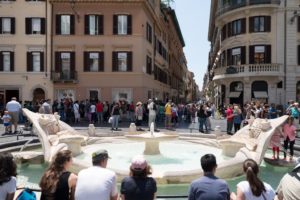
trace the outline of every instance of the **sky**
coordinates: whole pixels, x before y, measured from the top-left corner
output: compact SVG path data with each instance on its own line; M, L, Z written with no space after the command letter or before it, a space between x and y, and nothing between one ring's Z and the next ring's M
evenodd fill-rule
M208 27L210 11L211 0L175 0L171 5L175 10L185 42L184 52L187 59L187 64L190 71L194 72L195 76L196 83L198 84L200 90L202 89L203 81L203 77L207 70L208 60L208 55L210 48L210 44L208 41Z

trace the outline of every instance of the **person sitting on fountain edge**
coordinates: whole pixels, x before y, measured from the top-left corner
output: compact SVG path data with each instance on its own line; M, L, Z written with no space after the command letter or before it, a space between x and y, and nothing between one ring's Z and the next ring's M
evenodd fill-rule
M230 192L227 182L215 176L217 165L215 156L212 154L207 154L201 157L201 166L203 170L204 176L192 182L190 187L189 192L188 200L229 200L230 198Z

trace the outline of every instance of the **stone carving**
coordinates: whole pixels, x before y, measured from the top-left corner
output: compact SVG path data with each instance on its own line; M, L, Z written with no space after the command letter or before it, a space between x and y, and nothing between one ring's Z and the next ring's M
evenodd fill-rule
M74 156L75 156L81 153L81 144L88 139L88 134L82 134L78 132L67 124L59 120L60 116L56 113L52 115L53 114L41 114L32 112L25 108L24 107L23 113L27 116L28 120L32 122L35 132L38 136L41 142L44 154L44 160L47 162L51 162L52 158L57 152L62 150L67 149L71 150Z

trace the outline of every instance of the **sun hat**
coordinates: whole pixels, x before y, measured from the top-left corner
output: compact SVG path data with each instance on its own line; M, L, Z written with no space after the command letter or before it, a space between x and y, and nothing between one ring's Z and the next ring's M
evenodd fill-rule
M97 151L92 154L92 159L106 159L110 158L108 154L107 150L103 149L101 149Z
M140 101L135 104L137 105L142 105L142 101L141 103Z
M141 155L137 155L139 156L135 156L132 160L130 169L131 168L133 170L144 170L147 166L147 162L143 156Z

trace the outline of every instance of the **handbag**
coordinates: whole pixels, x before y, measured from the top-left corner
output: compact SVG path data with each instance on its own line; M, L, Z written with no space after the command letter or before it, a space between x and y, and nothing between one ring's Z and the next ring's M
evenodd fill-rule
M110 122L110 125L113 121L113 117L111 116L108 121L109 124Z

